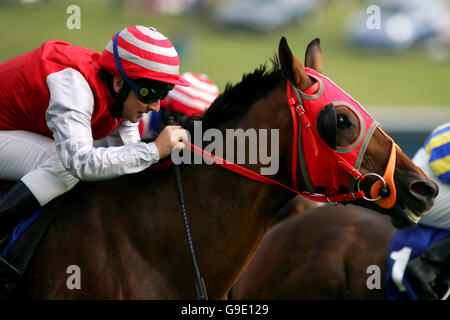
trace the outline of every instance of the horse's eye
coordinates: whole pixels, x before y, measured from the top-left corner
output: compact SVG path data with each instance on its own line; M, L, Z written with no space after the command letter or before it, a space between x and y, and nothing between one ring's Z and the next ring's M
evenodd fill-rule
M345 147L351 145L358 138L360 131L360 121L357 115L350 107L345 104L340 104L330 103L322 108L318 115L316 127L321 138L333 149L337 147Z
M361 126L360 121L358 117L354 111L350 108L344 105L337 105L336 108L336 145L340 147L345 147L350 145L355 142L359 135Z
M340 114L337 114L337 128L339 129L343 129L348 128L351 124L351 123L346 115L342 113L338 113Z

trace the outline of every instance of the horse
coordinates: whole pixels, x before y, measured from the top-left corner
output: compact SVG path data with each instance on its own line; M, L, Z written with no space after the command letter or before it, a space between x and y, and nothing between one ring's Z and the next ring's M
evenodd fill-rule
M272 299L301 300L339 300L344 299L355 300L383 300L387 298L384 286L379 290L367 287L367 281L371 274L367 272L369 266L380 266L380 279L385 279L388 248L390 241L398 229L394 227L386 216L374 214L372 210L350 205L340 206L320 206L291 216L276 225L268 232L250 263L229 294L229 298L235 300L253 299L258 300Z
M190 256L176 191L176 184L172 170L157 171L150 169L102 182L81 182L65 196L51 225L39 244L14 294L17 297L31 299L195 299L197 295L194 280L194 267ZM263 64L253 72L244 75L242 81L234 85L229 84L202 117L203 130L214 128L225 134L230 129L278 130L278 141L271 141L268 146L277 142L279 169L267 176L278 183L270 184L256 181L204 161L197 165L180 164L186 208L199 269L210 299L224 299L245 268L268 229L275 221L275 213L292 197L293 191L302 192L308 190L301 170L296 170L297 155L293 143L296 139L294 123L301 117L293 117L291 103L288 99L289 90L305 91L315 83L306 72L307 68L321 72L322 53L317 39L307 46L305 68L293 54L283 36L271 70ZM367 175L373 173L383 177L387 163L393 163L395 172L394 178L397 195L393 207L385 208L359 197L344 199L362 206L372 207L380 213L389 215L395 224L409 225L432 205L437 189L421 170L406 156L377 125L370 139L364 143L365 155L358 159L361 168L348 168L348 180L359 183L353 195L369 194L377 178ZM321 128L329 142L333 133L340 147L361 133L350 122L355 116L338 109L334 114L328 107L326 117L331 126L323 124ZM316 149L325 145L313 127L306 127L313 149L302 149L302 153L319 156ZM258 173L268 165L259 158L256 163L244 163L241 167ZM78 270L79 287L67 286L74 270ZM331 200L341 196L337 192L320 198ZM249 146L225 146L231 148L249 150ZM389 161L392 150L396 156L395 162ZM330 155L319 154L324 160ZM279 184L294 186L283 188ZM187 146L185 153L191 151ZM298 181L297 185L290 180Z
M299 195L294 197L290 200L276 213L276 217L275 224L280 222L291 216L307 210L317 206L321 204L308 199Z
M247 268L229 293L229 299L238 300L272 300L276 299L297 300L370 300L401 299L421 299L421 294L413 285L412 279L407 274L395 275L395 264L401 265L409 259L404 255L407 251L410 259L426 249L428 241L450 236L448 232L427 227L402 229L395 228L385 216L375 214L372 210L351 205L345 206L340 205L335 207L329 206L316 207L305 211L298 211L273 227L267 234ZM445 276L435 283L442 294L447 290ZM401 279L403 284L397 284L395 278ZM426 238L428 233L433 238ZM408 235L403 239L402 234ZM417 242L421 243L416 247Z

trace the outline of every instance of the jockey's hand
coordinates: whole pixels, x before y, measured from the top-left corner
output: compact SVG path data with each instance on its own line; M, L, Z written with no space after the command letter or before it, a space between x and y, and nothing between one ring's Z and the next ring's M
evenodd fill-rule
M157 147L160 159L167 157L175 147L177 149L182 149L186 146L180 141L188 140L187 132L179 126L166 126L162 131L155 141L156 147Z

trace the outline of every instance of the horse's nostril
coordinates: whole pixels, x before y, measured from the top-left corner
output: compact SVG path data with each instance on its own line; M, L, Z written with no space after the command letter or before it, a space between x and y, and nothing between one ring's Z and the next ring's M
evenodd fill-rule
M413 183L415 184L411 185L411 190L421 195L426 195L427 190L424 184L422 183Z
M416 182L411 185L411 190L415 193L420 195L424 197L435 197L437 194L437 189L438 188L433 185L426 182Z

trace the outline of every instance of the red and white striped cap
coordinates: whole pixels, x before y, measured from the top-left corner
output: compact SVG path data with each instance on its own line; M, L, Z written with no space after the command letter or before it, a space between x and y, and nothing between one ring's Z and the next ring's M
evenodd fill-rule
M155 28L142 26L133 26L120 31L117 42L118 53L122 67L127 77L131 79L145 78L183 86L190 86L189 82L179 75L179 58L176 50L169 39L157 31ZM113 42L114 36L108 43L100 57L99 62L100 66L109 72L114 75L120 75L114 59L113 48Z
M193 114L202 115L219 94L219 88L204 74L199 74L187 72L183 74L183 77L191 83L190 87L175 86L173 90L171 90L166 98L161 102L161 106L165 107L171 111L182 113L190 116Z

